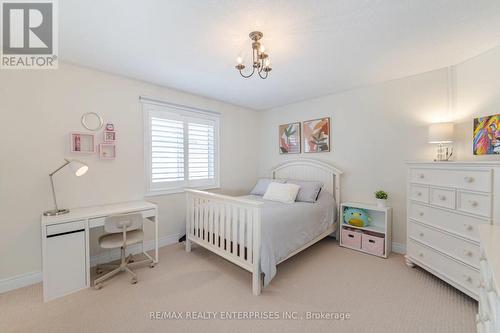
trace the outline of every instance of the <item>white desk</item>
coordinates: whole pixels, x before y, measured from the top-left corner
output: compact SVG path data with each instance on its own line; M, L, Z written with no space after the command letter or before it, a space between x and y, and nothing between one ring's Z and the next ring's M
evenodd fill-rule
M105 217L110 215L140 212L144 218L155 224L155 249L154 262L158 263L158 209L155 204L144 201L133 201L106 205L73 209L67 214L59 216L41 216L43 280L44 302L75 292L90 286L90 256L89 233L91 228L104 226Z

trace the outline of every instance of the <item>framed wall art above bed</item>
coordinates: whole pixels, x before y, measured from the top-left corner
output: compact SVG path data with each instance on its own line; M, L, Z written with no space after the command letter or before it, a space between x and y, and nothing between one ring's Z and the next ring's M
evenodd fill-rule
M305 121L303 123L303 129L304 151L305 153L320 152L330 152L330 120L329 116L324 118L316 119Z
M299 154L301 151L301 135L300 122L291 123L279 125L279 150L280 154Z

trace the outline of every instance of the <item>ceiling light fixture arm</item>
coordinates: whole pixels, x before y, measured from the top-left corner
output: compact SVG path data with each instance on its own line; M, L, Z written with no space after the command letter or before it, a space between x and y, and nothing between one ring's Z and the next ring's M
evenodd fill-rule
M238 63L235 67L239 72L242 77L248 78L254 75L256 70L260 78L265 79L268 77L268 74L272 69L269 64L268 54L264 53L264 48L259 41L263 37L262 33L258 31L254 31L249 34L249 36L252 40L252 72L246 75L242 72L245 67L242 62L242 58L238 56ZM265 71L265 75L261 74Z

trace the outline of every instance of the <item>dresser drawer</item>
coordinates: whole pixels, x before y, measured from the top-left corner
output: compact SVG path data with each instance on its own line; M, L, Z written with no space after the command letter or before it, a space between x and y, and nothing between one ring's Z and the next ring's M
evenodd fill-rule
M410 181L415 183L428 184L439 186L452 187L469 190L487 192L492 192L492 171L487 169L482 170L474 169L475 170L465 168L457 169L438 169L416 168L412 168L410 171Z
M430 204L433 205L451 209L455 209L456 205L455 190L435 188L430 188Z
M479 262L480 252L479 245L457 238L423 225L410 221L408 227L409 225L408 236L414 239L447 254L452 257L460 260L478 269L479 269Z
M479 272L468 266L452 259L434 250L411 239L408 239L408 252L409 256L427 266L431 269L459 285L470 291L476 295L478 294L479 276Z
M487 217L491 217L491 208L492 200L490 195L459 191L457 195L457 210L482 216Z
M426 186L411 184L409 190L409 196L411 200L420 201L420 202L429 203L429 188Z
M437 208L426 206L418 203L412 202L409 207L408 214L409 217L420 222L426 223L431 225L474 241L479 242L478 225L483 224L487 224L491 223L487 220L464 215L457 213L451 212Z

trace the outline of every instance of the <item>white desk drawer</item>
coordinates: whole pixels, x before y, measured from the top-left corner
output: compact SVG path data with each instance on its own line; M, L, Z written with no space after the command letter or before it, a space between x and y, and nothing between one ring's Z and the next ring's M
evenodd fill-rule
M456 258L470 265L479 269L479 264L480 252L479 245L468 242L417 223L409 221L409 236L440 251L445 253L452 257Z
M409 191L410 191L409 195L410 199L426 203L429 203L429 188L425 186L412 184L410 187Z
M85 228L85 222L86 221L82 220L80 221L76 221L70 222L51 225L46 226L46 235L49 236L71 232L79 230L84 230Z
M457 206L457 210L463 211L469 213L475 214L486 217L491 217L491 207L492 201L490 195L459 191L458 193Z
M455 192L455 190L444 189L438 188L431 188L430 191L430 204L433 205L451 209L455 209L456 205Z
M105 221L105 217L96 217L98 218L93 218L89 219L89 228L98 227L103 226ZM129 214L138 213L140 212L142 214L143 218L150 218L155 216L155 209L149 209L151 210L147 210L136 212L130 212L125 214Z
M479 272L468 266L452 259L438 252L411 239L408 240L408 252L410 256L454 282L477 295L478 294L479 278Z
M155 210L156 209L152 209L148 210L142 211L143 218L147 218L154 217L156 213Z
M105 221L105 217L101 217L97 218L93 218L89 219L89 228L93 228L103 226Z
M476 169L474 170L470 170L466 168L457 170L452 168L448 169L438 169L416 168L412 168L410 172L410 181L415 183L430 184L438 186L453 187L462 189L486 192L492 192L492 171L487 169L481 170Z
M477 218L456 213L412 202L409 207L408 214L409 217L418 221L443 229L447 231L478 242L479 241L478 226L480 224L490 223L488 220Z

